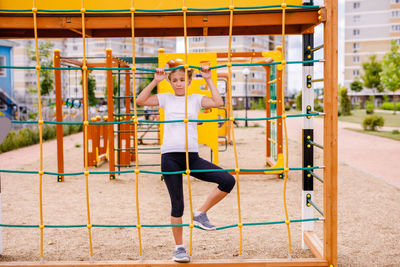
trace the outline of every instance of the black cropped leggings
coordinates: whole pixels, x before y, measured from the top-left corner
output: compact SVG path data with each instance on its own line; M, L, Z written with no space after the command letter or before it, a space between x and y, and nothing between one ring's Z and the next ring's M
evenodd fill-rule
M180 217L183 215L184 207L184 202L182 178L182 174L174 174L172 175L163 175L171 200L171 216L176 217ZM230 193L235 184L235 179L232 175L225 171L219 172L211 172L197 173L191 172L190 175L198 179L209 182L217 183L220 190L227 193ZM186 171L186 161L185 152L172 152L162 154L161 167L162 172ZM220 167L199 157L198 153L194 152L189 152L189 170L221 169Z

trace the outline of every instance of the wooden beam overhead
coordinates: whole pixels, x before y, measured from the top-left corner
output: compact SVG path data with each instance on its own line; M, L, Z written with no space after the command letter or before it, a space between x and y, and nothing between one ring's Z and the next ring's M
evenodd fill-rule
M281 26L282 16L281 12L235 12L233 26L233 35L280 35L282 30ZM183 36L183 21L181 13L162 13L160 14L137 14L135 18L135 35L139 37ZM81 37L81 17L74 14L44 14L38 13L38 34L39 38L70 38ZM86 17L86 31L89 36L94 38L99 37L131 37L130 18L129 14L88 14ZM229 30L229 15L225 13L195 14L189 13L187 18L188 32L188 36L201 36L205 35L210 36L227 35ZM33 20L31 14L4 13L0 13L0 38L33 38ZM286 34L302 34L305 30L309 31L320 23L318 9L300 10L287 12L286 21Z

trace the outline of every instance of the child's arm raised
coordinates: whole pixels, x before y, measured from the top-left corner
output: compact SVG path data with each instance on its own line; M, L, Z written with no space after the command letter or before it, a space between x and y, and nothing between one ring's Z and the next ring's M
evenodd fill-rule
M208 66L203 66L201 71L200 72L202 76L206 82L211 92L212 96L213 97L209 97L205 96L202 99L201 104L203 108L215 108L222 107L224 104L223 100L216 87L211 77L211 71Z
M165 79L167 75L163 68L157 68L154 78L148 86L146 86L138 96L136 100L137 105L144 106L155 106L159 105L158 99L157 95L151 95L151 92L158 83Z

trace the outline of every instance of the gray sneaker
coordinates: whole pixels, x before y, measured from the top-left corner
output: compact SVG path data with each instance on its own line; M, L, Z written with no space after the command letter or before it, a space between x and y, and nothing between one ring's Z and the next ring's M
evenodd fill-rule
M173 255L173 259L175 262L186 263L190 262L190 258L186 252L185 248L181 247L176 250L175 250Z
M197 216L193 216L193 221L194 225L196 225L200 227L201 229L210 231L212 230L216 230L216 228L209 220L206 213L201 213Z

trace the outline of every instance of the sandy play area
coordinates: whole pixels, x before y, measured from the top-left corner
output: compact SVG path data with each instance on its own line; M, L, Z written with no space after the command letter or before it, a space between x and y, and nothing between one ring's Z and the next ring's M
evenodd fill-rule
M338 260L341 266L400 266L400 190L341 163L339 167L338 220ZM136 224L135 189L135 174L118 175L116 181L109 181L107 175L89 175L91 216L92 224ZM45 175L43 184L44 224L87 224L85 185L84 176L67 176L64 183L58 183L56 177ZM243 222L260 222L284 220L283 198L283 181L271 175L240 175L240 191ZM2 224L39 224L39 176L1 173ZM46 228L44 236L45 261L87 261L90 255L87 228L74 228L52 229ZM94 260L138 260L138 236L136 228L92 228ZM244 226L243 259L286 258L288 240L285 224L267 226ZM167 190L159 175L139 174L139 191L141 224L169 224L170 205ZM230 259L238 257L239 239L238 227L219 231L207 232L195 228L193 244L193 259ZM39 228L2 228L4 252L0 261L39 261ZM262 127L236 128L240 168L263 168L265 159L265 131ZM174 246L170 228L142 228L143 259L155 259L170 260ZM0 154L0 169L29 170L39 170L39 145ZM209 213L210 220L218 226L238 223L236 185L231 194ZM65 160L66 172L83 171L83 155L82 148L82 134L65 137ZM290 172L287 191L290 219L301 219L301 172ZM312 257L311 251L301 249L301 223L292 223L291 227L293 258ZM192 188L194 208L198 208L214 185L192 179ZM56 141L49 141L44 146L45 153L44 170L56 172ZM301 167L301 140L289 140L289 167ZM227 152L220 153L220 167L234 168L234 158L233 147L229 147ZM316 203L322 208L322 184L315 180ZM161 158L157 155L141 155L141 163L159 163ZM184 187L186 194L184 223L188 223L190 218L186 177ZM315 222L315 229L322 239L322 222ZM208 148L203 147L200 154L209 159L211 154ZM185 228L184 235L186 248L189 242L189 229ZM315 159L316 166L322 164L322 155L317 153ZM149 170L159 170L159 167L143 167ZM107 165L103 165L99 170L107 170ZM322 175L322 170L316 170L318 174ZM315 211L315 218L320 215Z

